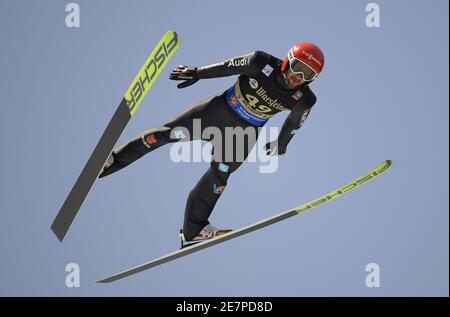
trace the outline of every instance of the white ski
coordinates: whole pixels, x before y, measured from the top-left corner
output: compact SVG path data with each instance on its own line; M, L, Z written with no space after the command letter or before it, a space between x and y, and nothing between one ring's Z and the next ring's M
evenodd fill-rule
M214 238L184 248L143 264L97 281L97 283L109 283L165 263L212 246L257 230L286 219L299 214L310 209L317 207L334 199L377 177L390 168L394 163L390 160L386 160L376 168L370 172L348 184L315 200L309 202L298 206L292 209L265 219L253 224Z

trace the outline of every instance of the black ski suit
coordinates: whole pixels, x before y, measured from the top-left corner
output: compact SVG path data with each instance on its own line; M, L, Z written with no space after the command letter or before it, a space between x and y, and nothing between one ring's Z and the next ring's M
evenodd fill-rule
M159 127L147 130L121 147L113 151L114 163L102 173L100 177L108 175L128 165L148 153L168 143L201 139L211 142L213 146L213 157L210 167L189 194L186 205L183 232L187 240L192 240L205 225L209 224L208 219L230 176L241 165L257 140L246 133L253 131L257 137L259 130L271 116L283 110L291 110L290 114L285 121L278 137L279 148L285 148L307 117L311 108L316 103L316 97L307 85L294 89L289 89L286 85L281 69L282 60L260 50L248 54L228 59L223 62L197 68L196 75L201 79L240 75L234 85L223 93L202 101L188 109L175 119ZM247 132L235 132L244 139L243 156L238 157L239 150L230 157L226 154L231 150L225 146L225 127L241 128ZM206 135L195 135L193 129L196 119L200 119L202 131L211 126L220 130L222 140ZM220 146L221 155L217 155L218 150Z

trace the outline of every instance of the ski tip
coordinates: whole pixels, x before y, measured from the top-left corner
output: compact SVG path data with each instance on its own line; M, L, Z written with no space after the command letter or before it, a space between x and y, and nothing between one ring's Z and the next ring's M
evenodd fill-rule
M180 37L178 33L177 32L173 30L170 30L166 32L165 36L170 35L168 34L173 34L178 40L179 41L180 41Z
M386 170L392 167L394 164L393 160L386 160L380 165L384 165L385 166L385 170Z
M177 35L178 37L178 33L174 30L170 30L166 32L168 33L172 33Z

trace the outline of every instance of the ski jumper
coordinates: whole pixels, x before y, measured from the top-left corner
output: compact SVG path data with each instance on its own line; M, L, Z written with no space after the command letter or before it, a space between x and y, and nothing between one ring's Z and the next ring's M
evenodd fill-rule
M278 137L278 145L286 147L296 132L302 125L316 101L316 97L307 84L292 90L286 86L281 68L283 61L265 52L256 51L248 54L228 59L222 62L197 68L196 72L198 79L204 79L239 75L235 84L222 93L202 101L188 109L175 119L156 128L151 128L113 151L114 163L99 176L103 177L115 172L130 164L144 155L166 144L201 139L210 142L213 146L213 157L209 168L189 194L186 205L183 230L186 239L191 240L209 223L208 219L231 174L236 171L248 155L255 143L256 138L249 137L249 131L258 136L260 128L275 114L284 110L290 110ZM236 155L240 151L227 155L230 150L225 145L226 127L241 128L233 130L244 139L243 155ZM193 130L196 119L200 119L202 132L209 127L221 130L221 141L215 133L213 138L207 135L195 135ZM221 155L216 155L219 151Z

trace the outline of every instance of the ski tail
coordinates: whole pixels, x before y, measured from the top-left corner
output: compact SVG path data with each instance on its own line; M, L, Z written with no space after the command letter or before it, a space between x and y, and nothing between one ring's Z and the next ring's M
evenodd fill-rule
M100 140L83 169L71 191L62 206L59 212L50 227L60 242L63 240L83 203L88 195L93 184L100 173L103 165L110 153L121 133L125 128L128 122L131 117L130 112L125 99L123 99L104 132Z
M136 111L144 98L168 62L180 46L180 39L177 33L169 30L159 42L127 90L116 111L109 123L101 138L66 199L51 226L52 230L60 241L62 241L100 173L104 164L111 153L117 141L125 129L131 118L135 115Z

